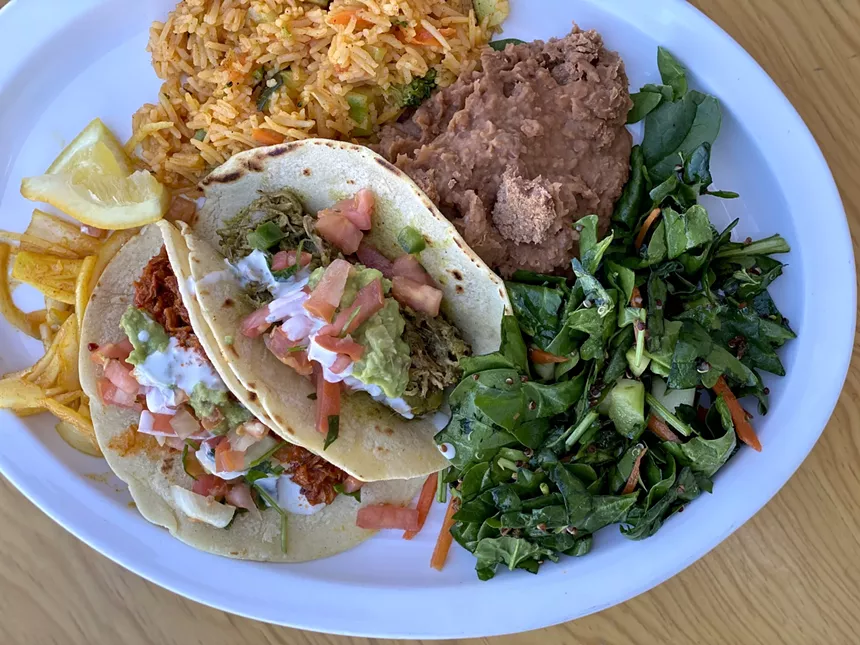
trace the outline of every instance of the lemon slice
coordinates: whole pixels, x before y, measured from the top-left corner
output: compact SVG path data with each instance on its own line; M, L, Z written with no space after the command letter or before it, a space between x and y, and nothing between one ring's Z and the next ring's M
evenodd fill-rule
M46 172L48 174L56 174L65 173L74 175L77 171L91 168L98 169L103 174L119 176L127 176L131 174L132 167L122 145L100 119L96 118L88 124L84 130L67 146L53 162Z
M23 179L20 191L25 198L50 204L81 223L97 228L113 230L134 228L160 219L169 207L169 192L147 171L132 172L132 166L121 144L99 119L94 119L57 157L44 175Z
M20 192L27 199L44 202L49 204L86 225L102 229L117 230L138 227L161 219L168 208L170 199L168 191L147 171L137 171L126 177L91 172L87 173L80 168L73 174L49 174L23 179Z

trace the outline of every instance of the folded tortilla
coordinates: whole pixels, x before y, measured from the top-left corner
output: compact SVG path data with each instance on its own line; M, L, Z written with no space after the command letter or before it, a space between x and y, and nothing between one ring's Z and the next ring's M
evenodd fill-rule
M315 429L315 404L309 397L315 390L310 381L279 361L266 347L262 339L248 339L239 330L242 320L255 310L218 251L220 241L217 230L263 193L290 189L301 199L306 212L315 213L367 187L376 197L373 229L367 240L390 257L401 254L396 235L408 225L423 233L428 246L421 254L421 262L443 291L443 310L476 355L496 351L500 344L499 319L511 310L503 283L465 243L456 230L408 176L368 149L347 143L324 140L307 140L243 152L212 172L202 183L206 200L193 229L183 229L190 256L190 272L179 284L194 285L196 296L226 363L254 399L259 401L279 435L321 456L362 481L373 481L424 476L449 465L432 440L437 430L431 418L405 419L363 393L352 392L343 398L338 439L324 450L324 436Z
M189 490L194 482L184 471L179 452L157 444L154 437L136 432L139 414L131 410L102 404L96 385L100 370L90 359L88 345L122 341L126 336L120 327L120 317L133 302L134 286L148 261L166 245L176 277L188 273L188 251L175 227L165 222L147 227L123 247L105 270L90 299L81 329L80 376L83 389L90 398L92 419L98 442L111 469L127 484L138 509L147 520L168 529L175 537L198 549L234 558L264 561L295 562L317 559L349 549L375 533L355 526L357 511L362 505L383 503L408 504L418 492L422 480L377 482L362 487L361 503L346 495L339 495L331 505L313 515L290 515L287 522L288 550L283 553L280 540L281 520L276 510L266 509L258 515L237 512L231 526L221 529L191 519L176 507L171 489L174 484ZM241 386L220 355L210 329L205 323L196 299L188 297L186 284L181 293L196 335L215 368L227 386L248 409L267 425L272 423L258 402Z

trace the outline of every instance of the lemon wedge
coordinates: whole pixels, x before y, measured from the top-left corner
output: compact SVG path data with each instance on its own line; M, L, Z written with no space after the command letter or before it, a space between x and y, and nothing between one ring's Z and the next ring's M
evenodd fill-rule
M49 174L22 179L21 194L28 199L47 203L86 225L102 229L117 230L138 227L161 219L169 206L170 197L168 191L147 171L137 171L126 177L77 170L74 174Z
M62 152L43 175L22 179L21 192L26 199L48 203L81 223L101 229L116 230L134 228L161 219L169 206L170 197L168 191L147 171L132 171L132 166L122 146L100 119L94 119Z
M88 168L99 169L100 173L126 177L132 173L132 167L122 145L100 119L96 118L87 125L53 162L45 174L58 174L62 173L73 174L78 171Z

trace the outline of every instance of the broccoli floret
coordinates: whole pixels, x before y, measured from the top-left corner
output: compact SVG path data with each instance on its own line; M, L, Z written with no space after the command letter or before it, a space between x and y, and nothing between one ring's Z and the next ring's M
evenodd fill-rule
M419 107L432 93L437 86L436 78L437 74L436 69L431 69L424 77L416 78L409 84L395 87L393 92L396 99L402 107Z

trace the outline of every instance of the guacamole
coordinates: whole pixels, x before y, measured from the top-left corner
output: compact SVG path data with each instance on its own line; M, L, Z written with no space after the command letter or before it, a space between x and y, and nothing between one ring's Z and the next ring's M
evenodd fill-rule
M142 310L130 306L121 318L120 324L134 348L126 361L133 365L138 365L144 362L149 355L155 352L163 352L168 348L169 338L163 327Z
M198 383L191 394L189 402L199 420L214 415L216 407L225 419L219 425L209 430L214 434L222 435L244 423L253 419L252 414L224 390L213 390L202 383Z
M379 386L388 398L400 398L405 391L409 380L409 370L411 362L409 346L402 340L405 323L396 300L387 299L384 307L356 331L355 340L365 348L362 358L354 364L352 376L366 384Z

